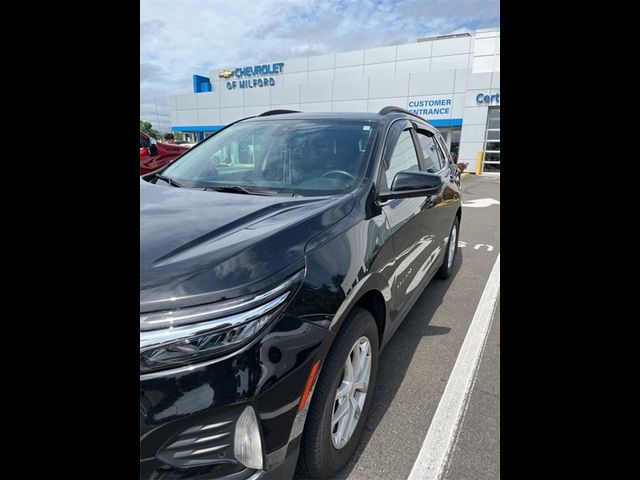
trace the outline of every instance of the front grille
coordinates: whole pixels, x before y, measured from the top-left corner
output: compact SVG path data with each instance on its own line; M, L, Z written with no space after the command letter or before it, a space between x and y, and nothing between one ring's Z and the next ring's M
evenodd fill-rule
M227 464L213 464L186 468L174 468L167 465L159 466L153 466L149 465L141 466L140 476L140 480L213 480L217 479L222 480L249 480L258 472L255 470L247 469L239 465Z
M186 467L218 463L237 463L233 456L233 441L235 424L233 419L219 422L192 426L182 431L170 439L155 456L160 460L175 467Z

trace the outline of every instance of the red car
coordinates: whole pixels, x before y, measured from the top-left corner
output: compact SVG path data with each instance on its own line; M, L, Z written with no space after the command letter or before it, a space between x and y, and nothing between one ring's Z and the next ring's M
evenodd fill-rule
M156 170L164 166L175 158L187 151L189 147L181 145L164 143L158 143L155 139L140 131L140 176Z

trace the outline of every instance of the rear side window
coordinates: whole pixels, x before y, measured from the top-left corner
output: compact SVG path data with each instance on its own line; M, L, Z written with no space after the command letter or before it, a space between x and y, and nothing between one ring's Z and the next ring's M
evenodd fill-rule
M433 136L429 136L423 132L417 132L420 145L425 161L427 172L436 173L440 171L444 166L443 160L439 154Z
M440 148L440 152L441 156L444 160L444 165L448 165L449 163L453 163L451 156L451 154L446 146L446 143L443 138L437 138L437 143Z
M394 149L389 161L389 165L385 173L388 187L391 188L394 177L398 172L406 170L419 170L418 158L410 131L405 129L400 135Z

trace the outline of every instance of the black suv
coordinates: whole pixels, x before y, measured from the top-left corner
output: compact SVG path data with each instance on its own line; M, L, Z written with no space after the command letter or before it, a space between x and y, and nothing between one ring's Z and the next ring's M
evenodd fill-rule
M437 130L419 117L393 106L376 113L309 113L272 111L233 123L197 145L160 171L140 177L140 459L141 479L243 479L292 478L297 462L306 477L330 477L349 460L359 441L374 391L379 353L434 275L449 277L455 257L461 215L460 174Z

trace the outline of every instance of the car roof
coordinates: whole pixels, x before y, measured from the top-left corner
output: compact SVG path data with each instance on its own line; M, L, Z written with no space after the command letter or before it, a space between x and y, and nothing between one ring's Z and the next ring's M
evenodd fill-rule
M291 119L293 120L326 119L377 121L381 120L380 116L374 113L364 112L298 112L294 113L287 113L271 114L265 115L263 114L246 119L250 121L273 120Z
M251 117L241 120L242 122L247 121L252 122L259 121L282 120L325 120L329 119L338 120L353 120L366 121L380 123L394 120L398 118L403 118L429 125L435 130L435 128L424 119L406 110L396 107L386 107L376 113L372 112L303 112L280 110L274 110L265 112L257 116Z

